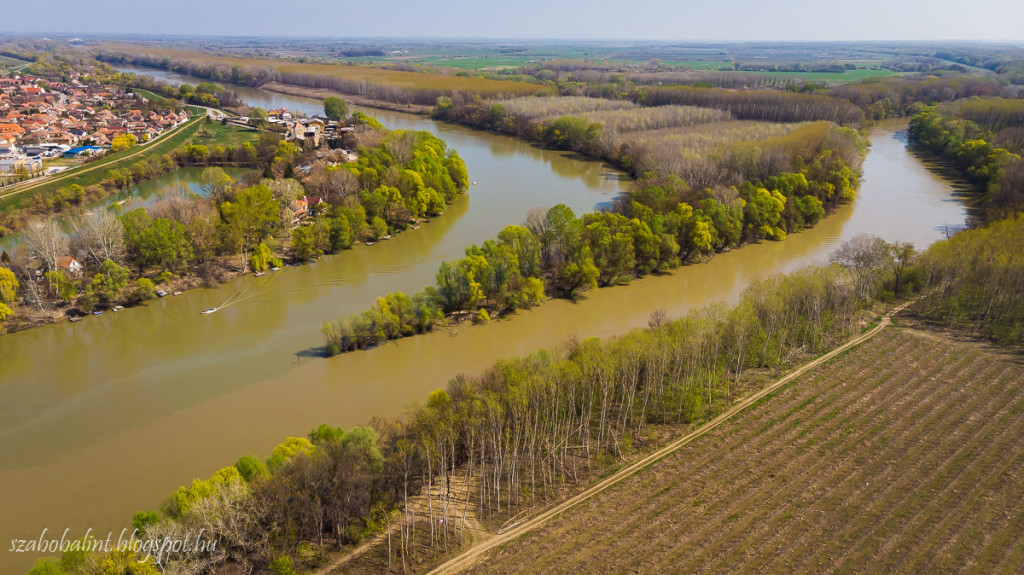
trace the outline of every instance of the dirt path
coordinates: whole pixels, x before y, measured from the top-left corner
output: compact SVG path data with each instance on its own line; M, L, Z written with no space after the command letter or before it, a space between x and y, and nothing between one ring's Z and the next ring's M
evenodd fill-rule
M443 488L438 484L432 492L418 494L409 498L409 508L413 511L412 515L419 524L417 528L429 530L429 526L425 526L421 523L429 517L429 508L428 497L435 498L447 488L457 495L451 515L457 533L464 535L463 531L468 528L470 541L485 540L491 536L481 523L474 506L467 505L467 501L474 489L473 484L467 485L462 476L454 476L449 479L451 487ZM344 572L342 568L358 558L370 552L378 545L385 545L389 534L385 531L374 536L346 552L341 553L326 564L313 571L310 575L339 575ZM397 538L401 538L401 530L406 517L401 513L396 513L392 521L392 535ZM460 509L466 513L464 517L460 515ZM461 527L457 526L463 522Z
M692 432L615 473L575 496L522 523L518 524L507 530L436 567L430 574L456 573L470 566L486 552L533 530L541 526L553 518L617 484L641 470L655 463L718 427L757 402L812 369L874 337L890 324L892 316L906 307L910 303L902 305L886 314L876 327L797 369L759 391L744 399L726 411Z

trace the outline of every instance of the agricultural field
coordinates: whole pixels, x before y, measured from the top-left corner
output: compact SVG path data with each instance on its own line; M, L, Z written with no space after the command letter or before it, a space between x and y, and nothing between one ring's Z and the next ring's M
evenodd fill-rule
M322 77L360 84L364 87L369 84L404 90L450 93L456 91L476 93L485 97L499 95L526 95L535 94L546 89L542 86L523 82L495 80L465 75L451 75L405 70L398 70L375 66L322 64L258 58L244 58L154 46L111 42L99 44L98 48L104 51L149 56L194 62L198 66L218 66L229 70L234 66L271 69L277 70L281 76L291 76L291 80L301 77ZM307 87L319 87L301 83Z
M805 82L819 84L841 84L861 81L870 78L880 78L900 75L899 73L888 69L857 69L838 72L814 72L792 71L747 71L731 72L738 75L761 76L780 79L799 79Z
M874 338L801 377L710 433L476 561L471 573L622 573L707 572L1017 573L1024 562L1024 513L1019 504L1024 494L1024 442L1024 360L1021 355L931 332L891 326Z
M273 65L283 74L291 73L329 76L351 81L373 82L389 86L418 90L430 90L442 92L463 91L480 94L485 97L498 94L509 94L526 95L533 94L546 90L543 86L521 82L495 80L470 76L450 75L398 70L366 66L336 66L316 64L281 63L259 61L258 64Z
M491 70L514 69L538 61L538 58L527 56L513 56L509 57L493 56L469 56L465 57L453 56L432 56L427 58L414 60L415 62L430 64L437 66L470 70Z

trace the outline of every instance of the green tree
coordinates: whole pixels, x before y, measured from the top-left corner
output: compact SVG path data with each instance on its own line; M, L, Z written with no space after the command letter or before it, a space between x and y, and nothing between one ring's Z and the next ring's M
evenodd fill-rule
M99 272L94 277L87 289L87 296L96 296L103 302L107 304L111 303L119 297L121 291L127 286L130 276L128 269L111 260L106 260L101 264Z
M66 270L61 269L46 272L45 277L50 287L50 291L56 295L64 302L68 302L78 296L77 288L74 282Z
M128 134L123 134L113 138L111 142L111 150L116 153L126 150L136 145L137 141L136 135Z
M318 221L311 226L300 226L292 231L292 247L296 258L302 260L312 259L323 255L331 246L330 230L324 219L317 217Z
M131 299L135 302L138 302L150 300L156 297L154 284L149 278L138 278L135 283L135 287L132 293Z
M285 441L276 447L267 461L267 466L271 472L275 471L281 467L287 461L299 454L311 455L315 450L313 444L306 438L287 437Z
M271 190L265 186L258 185L246 189L238 193L234 202L227 202L221 205L221 214L229 232L230 241L241 253L243 270L248 260L248 250L257 245L273 230L275 223L280 222L280 207Z
M19 283L14 273L9 269L5 267L0 267L0 303L12 304L16 302Z
M387 235L388 229L387 222L379 217L373 217L370 224L371 229L375 239L379 239Z
M541 244L537 237L526 227L514 225L509 225L498 234L498 241L512 250L519 268L520 275L524 278L534 277L538 278L542 275L541 260Z
M269 475L269 471L263 462L252 456L242 456L234 465L246 482L251 482L257 478Z
M344 99L337 97L327 97L323 102L325 116L330 120L341 121L348 117L348 104Z
M340 427L332 427L326 424L323 424L309 432L308 437L310 441L317 445L328 443L340 443L345 436L344 430Z
M594 262L589 246L584 246L574 252L570 261L561 271L560 279L567 296L573 299L579 297L580 292L593 287L597 287L597 281L600 273Z
M265 130L269 125L269 117L264 109L259 107L255 107L249 113L249 119L248 121L249 125L259 130Z
M158 512L150 510L151 511L143 511L135 513L133 517L133 527L139 530L140 533L145 533L145 529L160 522L160 515Z
M277 267L273 265L275 263L270 248L264 243L260 243L253 251L249 259L250 268L256 272L263 272L270 267Z
M233 199L232 187L235 181L220 167L204 168L200 176L201 187L207 196L219 203L223 203Z
M192 257L192 247L186 235L185 226L179 222L161 218L157 218L139 232L135 248L140 266L157 266L167 270L178 270Z

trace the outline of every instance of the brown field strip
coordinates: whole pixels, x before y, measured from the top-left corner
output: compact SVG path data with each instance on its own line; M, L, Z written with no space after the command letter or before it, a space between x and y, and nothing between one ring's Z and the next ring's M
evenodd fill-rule
M149 55L214 64L229 67L236 65L242 66L275 68L283 73L298 73L336 77L348 80L372 82L384 85L412 89L435 90L444 92L465 91L487 95L518 95L523 96L552 91L547 86L519 81L490 79L468 75L452 75L421 71L399 70L370 65L345 65L301 63L268 58L246 58L221 55L149 45L142 45L118 42L106 42L98 45L100 49L128 54Z
M727 422L611 486L554 513L515 538L496 537L502 544L485 553L472 553L445 565L482 573L686 573L694 572L1017 573L1024 571L1024 387L1024 361L1021 356L947 338L925 337L913 330L891 328L835 360L799 376L769 399L732 416Z

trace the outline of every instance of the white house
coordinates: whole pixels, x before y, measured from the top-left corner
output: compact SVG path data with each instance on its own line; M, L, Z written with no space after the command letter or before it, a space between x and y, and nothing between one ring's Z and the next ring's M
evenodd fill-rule
M71 256L62 256L57 259L57 268L67 270L71 275L76 277L81 274L84 267L78 260Z

